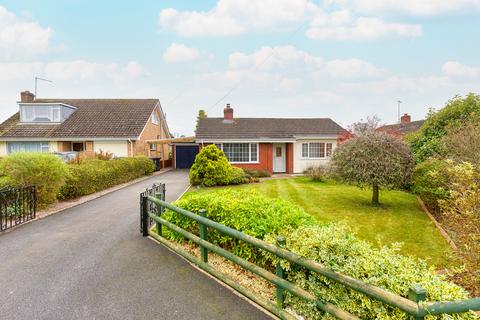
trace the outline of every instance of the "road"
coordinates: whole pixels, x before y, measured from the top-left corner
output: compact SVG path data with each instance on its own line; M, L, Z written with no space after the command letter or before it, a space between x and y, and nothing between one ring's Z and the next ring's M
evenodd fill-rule
M224 319L267 319L271 318L212 279L194 268L174 253L146 238L141 237L139 230L139 193L154 182L166 182L167 200L173 202L188 186L188 173L184 171L170 171L48 217L22 226L10 232L0 235L0 319Z

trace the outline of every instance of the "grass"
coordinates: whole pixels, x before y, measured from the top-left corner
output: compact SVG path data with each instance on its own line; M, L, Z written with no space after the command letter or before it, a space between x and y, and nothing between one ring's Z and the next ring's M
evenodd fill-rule
M293 202L302 207L321 222L339 222L344 223L353 228L358 237L377 245L387 245L398 242L402 242L401 254L412 255L426 259L429 263L442 268L451 262L452 252L450 247L432 222L422 210L415 196L409 193L400 191L381 191L380 196L381 206L376 207L371 204L371 190L332 182L314 182L305 177L266 180L260 183L228 187L229 188L253 188L269 197L276 198L282 198ZM195 192L209 192L210 189L201 189Z

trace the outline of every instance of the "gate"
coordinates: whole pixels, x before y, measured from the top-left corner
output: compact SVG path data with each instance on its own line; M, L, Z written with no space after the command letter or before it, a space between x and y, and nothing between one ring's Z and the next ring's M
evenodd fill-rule
M11 187L7 187L0 189L0 232L33 219L36 217L36 190L34 186L29 186L27 187L21 187L15 188Z

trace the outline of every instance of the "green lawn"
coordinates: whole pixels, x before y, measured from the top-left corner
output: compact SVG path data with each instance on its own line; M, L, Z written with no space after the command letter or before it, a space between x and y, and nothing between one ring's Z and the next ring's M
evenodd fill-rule
M289 200L299 205L322 222L343 222L354 229L358 237L369 241L375 244L390 244L396 242L402 242L403 246L401 250L403 254L413 255L427 259L431 263L439 267L448 264L451 251L448 244L425 213L421 209L414 195L400 191L381 191L380 197L381 207L371 206L371 190L330 182L314 182L304 177L266 180L260 183L229 187L227 188L254 188L269 197ZM212 189L201 189L196 192L207 192Z

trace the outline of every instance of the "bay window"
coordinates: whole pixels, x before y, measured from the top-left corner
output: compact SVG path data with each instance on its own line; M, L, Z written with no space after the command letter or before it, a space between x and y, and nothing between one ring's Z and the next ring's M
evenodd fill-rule
M245 163L258 162L258 143L223 143L221 144L215 144L219 149L223 151L228 159L230 163Z

